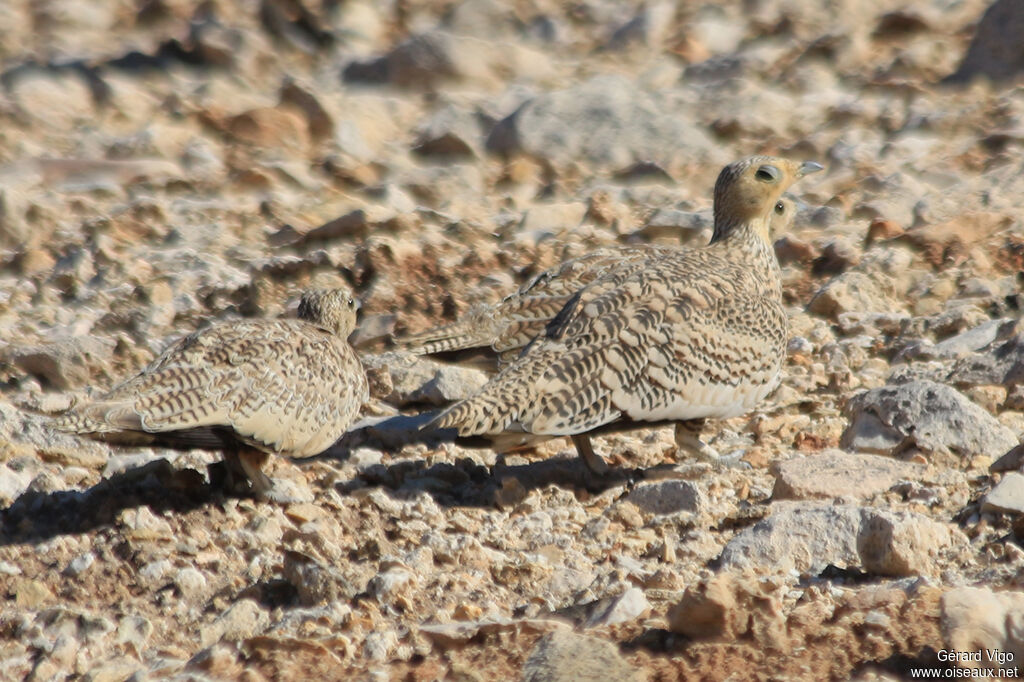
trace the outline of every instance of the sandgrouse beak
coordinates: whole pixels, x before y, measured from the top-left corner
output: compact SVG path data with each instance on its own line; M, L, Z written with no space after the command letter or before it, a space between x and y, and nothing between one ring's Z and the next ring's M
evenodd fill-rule
M822 165L816 162L810 161L804 161L799 167L796 172L796 177L800 178L806 175L820 171L824 169Z

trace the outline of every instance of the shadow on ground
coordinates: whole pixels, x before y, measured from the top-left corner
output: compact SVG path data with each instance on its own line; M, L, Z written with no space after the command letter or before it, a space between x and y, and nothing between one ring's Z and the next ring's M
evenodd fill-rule
M562 457L512 466L506 465L501 455L493 468L485 467L467 457L453 463L430 463L421 459L400 461L368 467L352 480L336 485L339 494L348 494L367 487L385 487L395 498L406 498L421 492L429 493L440 506L454 506L503 507L512 506L527 496L530 490L556 485L581 495L594 494L642 478L642 470L630 468L614 468L605 475L595 475L579 457ZM464 447L488 449L494 446L487 438L458 438L454 429L423 429L438 413L428 412L412 416L403 415L367 421L353 429L320 457L341 458L361 445L394 452L411 443L420 443L438 448L442 443L454 442Z
M164 458L114 475L85 490L27 491L0 513L0 546L44 542L58 536L84 533L115 522L123 510L147 505L157 514L166 511L184 513L225 498L224 488L193 469L176 469ZM556 485L584 496L639 479L641 470L620 468L598 477L578 457L552 459L508 467L501 459L492 469L465 458L455 463L431 463L423 460L405 460L368 467L351 480L338 483L335 488L344 495L369 487L381 487L397 498L407 498L425 491L441 506L511 507L526 497L530 490ZM396 451L408 443L420 442L435 446L454 439L454 431L423 431L419 430L433 415L395 416L351 431L316 459L345 460L354 448L367 444L386 451ZM490 447L485 441L469 444Z
M123 510L147 505L156 513L171 511L184 513L223 498L223 492L216 486L210 486L199 472L191 469L175 470L165 458L112 476L85 490L39 491L26 491L7 508L0 511L0 546L29 543L40 543L62 535L85 533L102 526L112 524Z

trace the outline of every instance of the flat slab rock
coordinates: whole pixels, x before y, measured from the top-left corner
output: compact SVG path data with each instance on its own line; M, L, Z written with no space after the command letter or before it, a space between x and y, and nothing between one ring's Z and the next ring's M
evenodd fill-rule
M924 465L901 461L879 455L846 453L836 450L776 463L772 472L776 477L772 499L795 499L828 498L862 499L888 490L901 481L918 479L926 469Z
M771 515L736 535L726 546L716 562L718 570L751 569L780 573L794 571L816 575L830 565L847 568L858 567L869 573L900 576L936 573L935 559L948 548L965 544L967 540L959 530L919 514L867 507L813 503L777 502Z

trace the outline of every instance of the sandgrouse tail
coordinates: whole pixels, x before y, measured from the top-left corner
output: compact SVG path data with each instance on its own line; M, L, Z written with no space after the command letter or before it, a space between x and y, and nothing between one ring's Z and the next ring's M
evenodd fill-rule
M432 423L435 427L456 428L460 436L487 435L507 445L535 440L539 436L572 436L581 457L597 472L608 467L591 449L588 433L676 421L677 446L701 454L711 452L697 436L705 418L729 418L749 411L776 388L785 354L787 325L782 303L779 269L771 241L772 216L783 194L798 178L821 169L820 164L760 156L738 161L722 169L715 186L713 236L708 246L695 249L657 249L600 273L571 296L518 357L474 395L446 409Z
M355 326L358 305L348 289L306 291L301 298L297 319L241 320L216 323L178 340L136 376L120 384L99 399L77 406L54 421L55 427L119 443L162 443L174 447L221 449L233 484L247 486L258 496L272 498L273 483L261 470L272 453L304 458L320 453L341 437L368 398L368 384L361 364L346 339Z

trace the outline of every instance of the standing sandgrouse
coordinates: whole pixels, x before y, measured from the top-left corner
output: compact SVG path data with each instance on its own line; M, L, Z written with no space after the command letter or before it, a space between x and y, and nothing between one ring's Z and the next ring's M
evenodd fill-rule
M487 435L505 443L528 442L539 436L572 436L580 455L593 470L604 471L608 466L594 454L587 433L597 430L616 430L654 423L677 422L676 445L699 453L708 450L695 435L705 418L729 418L749 411L777 387L785 354L787 323L781 299L781 281L770 235L772 211L786 189L802 176L822 169L820 165L757 155L724 167L715 185L713 237L706 248L660 250L601 275L576 292L520 355L474 395L450 407L432 422L436 427L457 429L460 436Z
M272 453L304 458L320 453L341 437L368 398L368 384L361 364L346 339L355 327L357 304L347 289L305 291L300 301L297 319L252 319L216 323L178 340L145 369L95 401L79 405L55 420L56 428L121 443L162 443L173 447L222 449L232 483L249 485L253 494L271 498L272 482L261 470Z
M577 291L599 278L609 274L622 281L651 257L671 254L681 249L677 246L631 245L601 248L565 262L539 274L496 305L477 305L455 322L416 333L397 340L399 347L417 355L432 355L476 349L492 351L502 362L509 362L535 337L543 332L547 325ZM797 207L791 198L782 197L776 202L771 213L770 232L775 235L785 231L791 226Z

